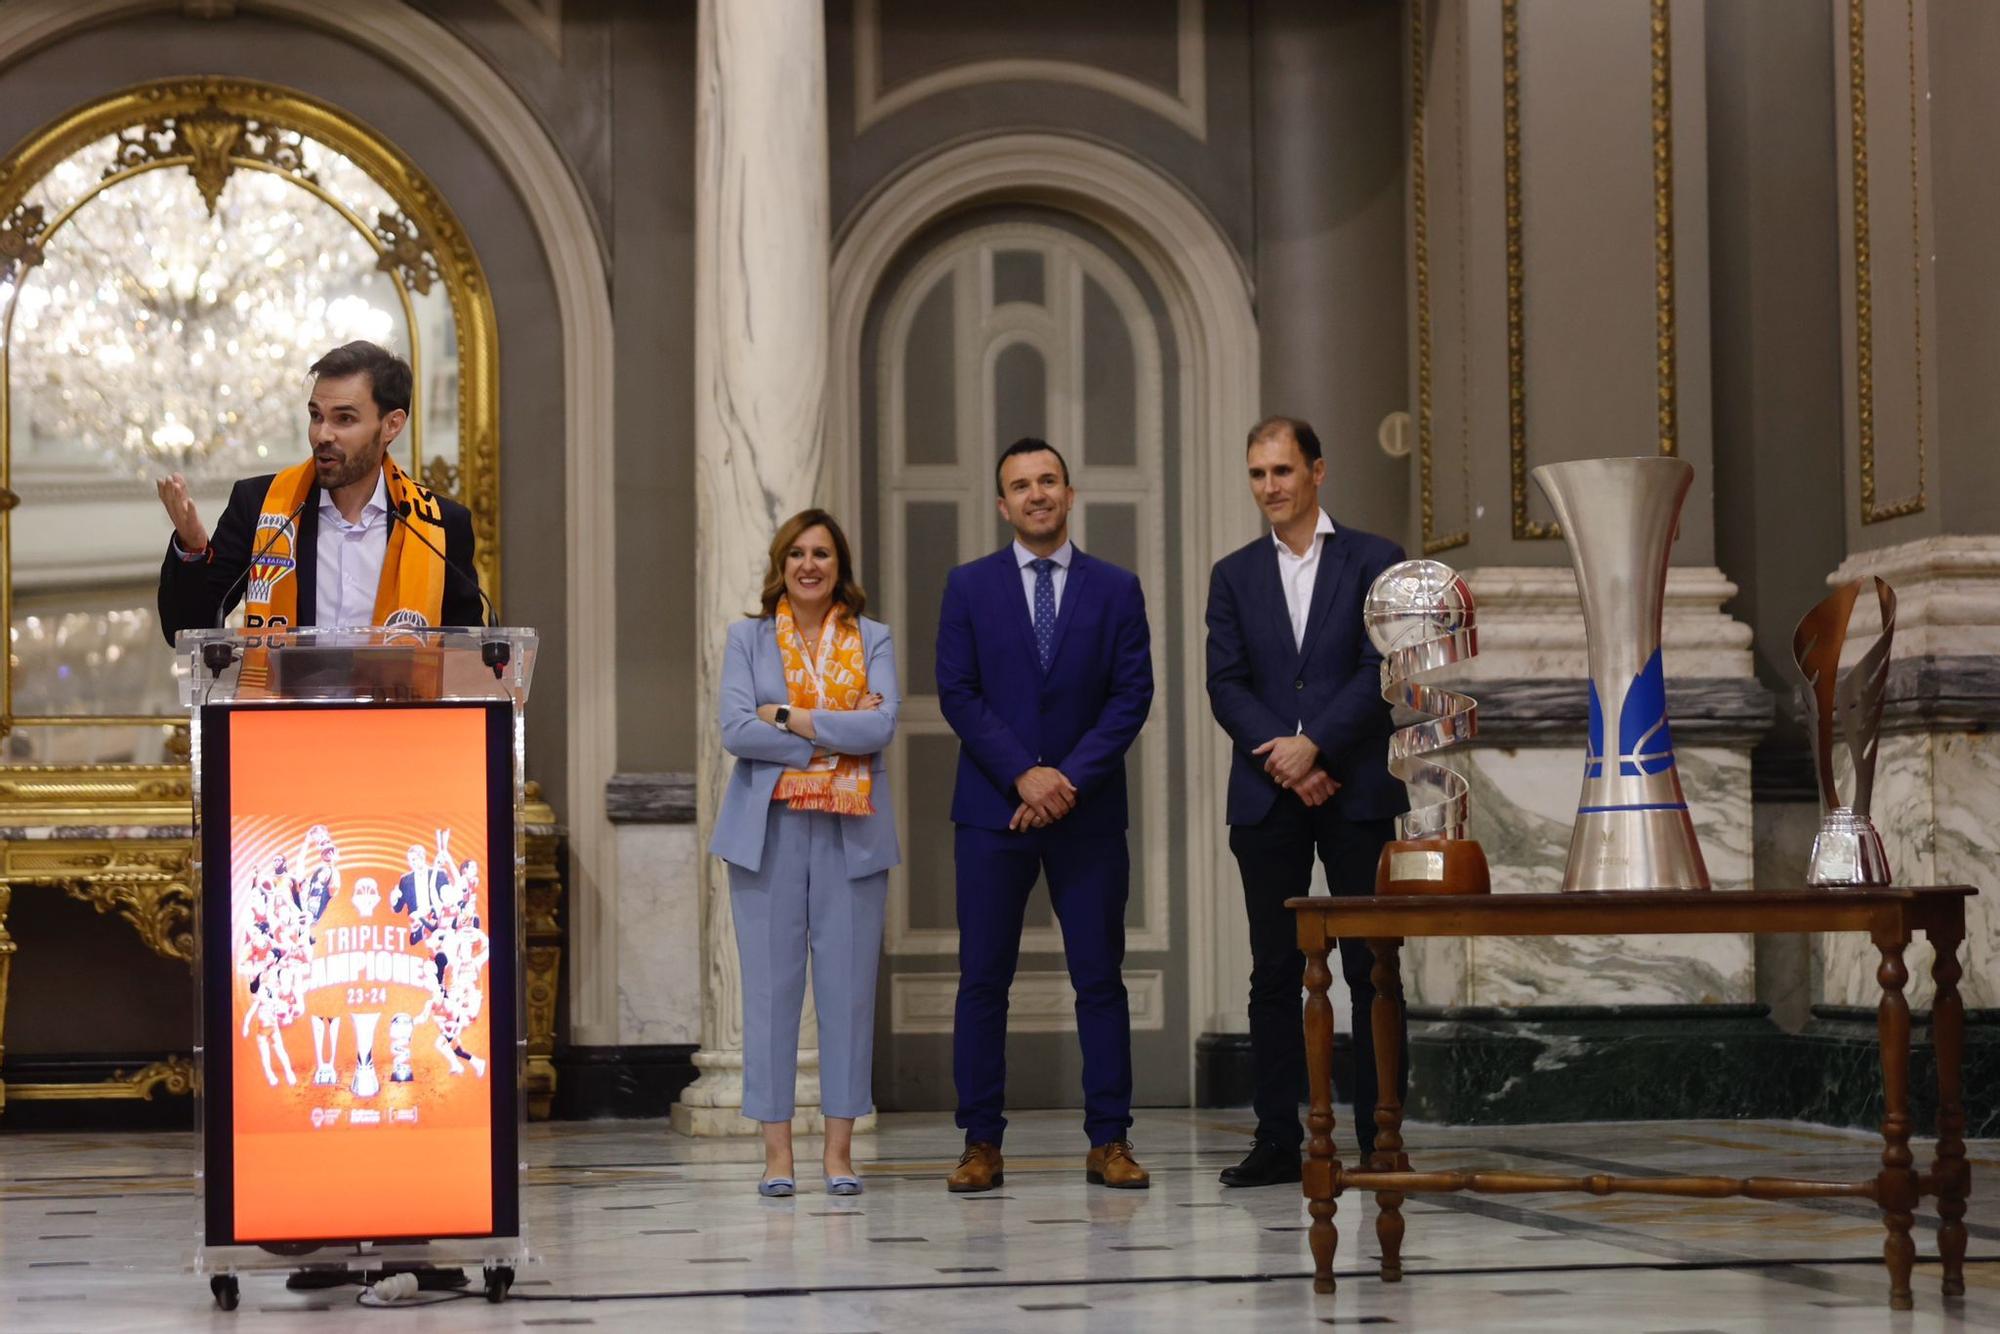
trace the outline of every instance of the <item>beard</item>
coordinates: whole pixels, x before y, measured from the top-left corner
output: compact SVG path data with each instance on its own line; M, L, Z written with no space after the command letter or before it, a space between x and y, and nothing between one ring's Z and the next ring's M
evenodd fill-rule
M384 430L379 427L370 443L350 453L335 452L333 459L325 460L316 450L314 454L316 478L324 490L337 490L368 478L381 469L385 449Z

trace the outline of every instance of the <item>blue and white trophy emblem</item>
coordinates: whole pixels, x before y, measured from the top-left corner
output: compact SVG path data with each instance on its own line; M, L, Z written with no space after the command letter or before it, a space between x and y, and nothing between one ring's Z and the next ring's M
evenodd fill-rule
M1582 791L1562 888L1566 891L1703 890L1712 888L1678 776L1667 710L1661 647L1661 630L1668 559L1683 502L1694 478L1691 464L1668 456L1573 461L1537 467L1532 474L1556 512L1574 564L1586 630L1589 685L1589 735Z

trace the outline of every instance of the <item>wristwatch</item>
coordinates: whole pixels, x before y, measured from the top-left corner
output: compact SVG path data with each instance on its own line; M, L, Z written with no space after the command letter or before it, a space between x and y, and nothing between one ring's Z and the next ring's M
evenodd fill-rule
M789 719L791 712L790 705L781 703L776 706L774 721L775 725L781 729L790 732Z

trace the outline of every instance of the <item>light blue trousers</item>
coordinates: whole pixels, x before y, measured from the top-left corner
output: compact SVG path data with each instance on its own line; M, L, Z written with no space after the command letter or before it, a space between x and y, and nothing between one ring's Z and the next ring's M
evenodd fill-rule
M795 1112L795 1081L809 955L819 1029L821 1108L826 1116L858 1118L873 1111L871 1085L876 983L884 924L888 872L849 879L838 815L795 811L783 803L772 804L759 871L729 865L732 910L741 967L744 1010L744 1116L762 1122L789 1121Z

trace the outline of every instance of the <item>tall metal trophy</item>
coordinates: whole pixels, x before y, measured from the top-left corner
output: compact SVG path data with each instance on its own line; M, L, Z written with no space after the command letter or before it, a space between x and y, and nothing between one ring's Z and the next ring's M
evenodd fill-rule
M1588 744L1583 785L1562 887L1565 892L1712 888L1678 776L1666 707L1661 632L1668 561L1681 507L1693 479L1692 465L1670 456L1573 461L1536 467L1532 474L1554 507L1574 564L1586 627L1589 682Z
M1378 894L1473 894L1490 892L1489 867L1479 843L1466 837L1469 784L1460 773L1423 757L1477 735L1477 704L1470 696L1415 680L1418 675L1471 658L1478 652L1474 599L1466 582L1451 567L1433 560L1409 560L1386 569L1371 586L1364 607L1364 622L1371 640L1382 653L1381 689L1386 700L1434 717L1395 731L1390 742L1389 770L1409 786L1412 809L1398 818L1398 838L1386 845L1379 861L1376 888Z
M1892 586L1878 576L1873 579L1882 625L1878 638L1846 674L1838 671L1852 608L1867 581L1857 580L1838 587L1803 616L1793 637L1793 656L1802 685L1801 694L1810 731L1822 810L1822 824L1811 849L1806 879L1810 885L1879 885L1891 883L1891 874L1883 842L1870 817L1877 744L1897 602ZM1834 766L1835 744L1846 745L1852 764L1854 791L1851 803L1841 801Z

